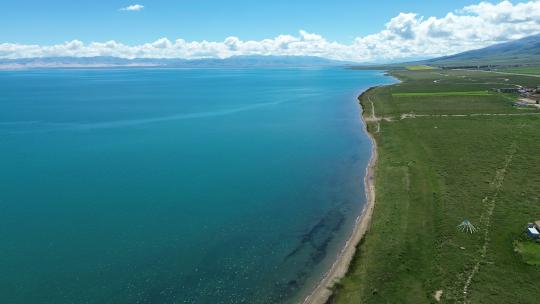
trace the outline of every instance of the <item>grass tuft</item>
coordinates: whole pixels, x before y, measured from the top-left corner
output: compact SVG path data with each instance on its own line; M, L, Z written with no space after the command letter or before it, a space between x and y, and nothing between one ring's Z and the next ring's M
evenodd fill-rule
M524 262L530 265L535 265L540 266L540 243L532 241L514 241L515 250L522 256Z

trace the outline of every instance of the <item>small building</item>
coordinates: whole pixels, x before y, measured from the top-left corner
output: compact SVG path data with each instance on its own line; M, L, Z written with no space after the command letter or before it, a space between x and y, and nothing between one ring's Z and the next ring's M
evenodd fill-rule
M514 106L520 107L524 107L529 106L529 103L521 101L517 101L519 102L514 102Z
M498 89L498 92L503 93L518 93L520 89L520 88L515 87L517 88L502 88Z
M527 235L532 238L535 239L539 239L540 237L540 220L538 220L533 223L529 223L527 227Z
M528 236L534 239L538 239L540 236L540 232L534 227L529 227L528 229L527 227L527 232Z

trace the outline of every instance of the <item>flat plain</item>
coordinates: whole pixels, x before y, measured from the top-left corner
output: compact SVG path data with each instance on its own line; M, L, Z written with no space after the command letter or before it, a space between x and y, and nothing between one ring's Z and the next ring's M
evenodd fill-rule
M518 96L497 93L475 94L459 94L459 92L492 92L493 88L509 87L514 85L533 86L540 84L538 78L525 76L469 71L439 70L418 70L414 71L391 71L392 75L400 79L402 83L372 89L362 95L361 99L368 128L377 141L379 156L376 172L376 202L370 230L358 246L356 254L346 277L336 284L330 303L531 303L536 301L540 291L540 267L525 263L538 257L522 256L517 246L540 246L528 240L525 234L526 223L540 219L540 114L534 107L516 107L513 102ZM477 230L474 234L462 232L456 226L468 219Z
M513 67L515 68L509 68L501 70L504 72L512 73L523 74L540 75L540 67Z

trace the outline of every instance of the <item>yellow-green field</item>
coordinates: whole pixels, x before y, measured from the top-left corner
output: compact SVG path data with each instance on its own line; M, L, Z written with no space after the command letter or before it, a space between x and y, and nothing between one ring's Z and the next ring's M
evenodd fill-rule
M412 71L430 70L436 69L435 68L430 66L424 65L416 65L414 66L407 66L406 69Z

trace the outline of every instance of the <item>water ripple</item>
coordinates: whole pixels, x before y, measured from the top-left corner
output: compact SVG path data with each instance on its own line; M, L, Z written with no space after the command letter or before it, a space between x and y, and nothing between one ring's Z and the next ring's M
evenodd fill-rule
M43 132L47 132L59 130L78 130L83 131L87 130L104 129L128 127L153 123L172 121L213 117L220 116L224 116L265 107L274 106L285 102L284 100L272 102L260 103L234 108L221 110L191 113L184 113L172 115L148 118L110 121L90 123L58 123L35 121L26 121L0 122L0 131L2 126L7 126L11 127L16 126L29 126L50 127L48 128L44 128L21 131L14 131L8 132L14 134Z

